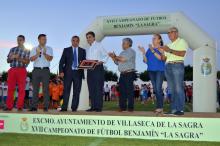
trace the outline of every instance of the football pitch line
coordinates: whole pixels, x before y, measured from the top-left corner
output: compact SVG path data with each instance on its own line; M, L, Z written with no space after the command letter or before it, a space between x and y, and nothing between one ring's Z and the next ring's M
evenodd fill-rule
M104 140L104 138L98 138L96 139L87 146L99 146Z

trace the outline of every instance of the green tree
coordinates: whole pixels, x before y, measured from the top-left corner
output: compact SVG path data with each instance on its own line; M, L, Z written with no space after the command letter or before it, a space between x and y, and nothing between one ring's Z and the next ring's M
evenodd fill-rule
M220 71L217 71L217 79L220 79Z
M3 71L1 75L2 75L1 79L3 82L7 80L8 73L5 71Z
M118 81L118 77L116 73L113 72L108 70L106 66L104 66L104 70L105 72L104 77L105 75L105 81Z
M192 81L193 79L193 67L189 65L187 65L186 67L185 65L185 69L184 80L187 81Z

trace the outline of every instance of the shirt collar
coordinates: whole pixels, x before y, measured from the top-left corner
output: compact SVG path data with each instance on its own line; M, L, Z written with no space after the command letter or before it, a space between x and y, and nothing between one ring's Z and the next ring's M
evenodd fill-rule
M175 43L178 42L180 38L179 37L173 42L171 43Z
M92 46L96 44L98 42L94 41L91 45Z
M74 49L75 47L72 46L72 49ZM78 47L76 47L77 51L78 49Z

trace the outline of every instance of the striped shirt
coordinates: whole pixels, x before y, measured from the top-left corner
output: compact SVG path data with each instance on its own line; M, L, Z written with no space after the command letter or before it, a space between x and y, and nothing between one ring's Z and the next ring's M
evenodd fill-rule
M10 55L17 55L18 53L19 57L19 58L24 59L29 59L30 53L30 51L28 50L17 47L13 47L15 48L11 48L7 57L9 58ZM28 64L24 64L20 61L16 60L18 59L13 59L10 63L10 67L27 67Z

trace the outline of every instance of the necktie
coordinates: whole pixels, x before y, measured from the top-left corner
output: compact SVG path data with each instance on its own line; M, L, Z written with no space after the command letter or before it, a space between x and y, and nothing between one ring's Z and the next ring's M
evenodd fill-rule
M77 57L76 48L74 48L73 61L73 69L76 69L77 67Z

